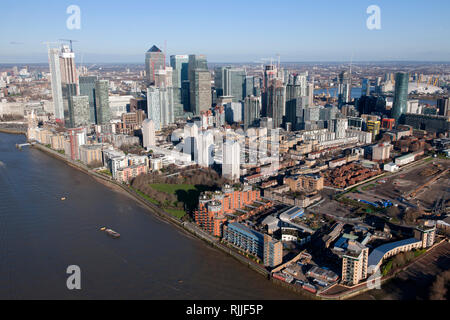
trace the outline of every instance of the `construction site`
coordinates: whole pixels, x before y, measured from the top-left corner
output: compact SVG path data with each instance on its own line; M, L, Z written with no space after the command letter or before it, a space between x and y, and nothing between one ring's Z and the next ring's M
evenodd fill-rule
M365 185L358 188L358 191L349 194L349 197L361 201L372 201L370 202L388 201L394 205L399 206L416 208L424 211L428 214L437 215L448 213L447 206L450 206L450 163L448 160L435 159L390 176L381 178L378 180Z

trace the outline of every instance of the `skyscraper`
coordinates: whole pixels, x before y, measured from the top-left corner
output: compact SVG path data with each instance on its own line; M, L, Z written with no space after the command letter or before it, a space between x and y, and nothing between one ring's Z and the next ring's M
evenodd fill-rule
M370 83L369 79L365 78L362 81L362 89L361 96L369 96L370 94Z
M198 126L194 123L187 123L185 127L184 128L184 146L183 150L184 154L187 154L191 156L191 160L194 160L196 156L198 145Z
M152 146L156 146L155 137L155 128L154 121L150 119L145 119L147 120L144 120L142 125L143 143L143 147L147 149Z
M270 82L266 92L267 100L266 112L267 116L273 119L274 128L277 128L281 126L283 122L283 118L285 115L285 106L286 88L283 84L282 80L275 79Z
M450 98L446 97L447 98L442 98L437 100L437 102L438 114L442 116L450 116Z
M157 70L165 69L165 55L158 47L154 45L147 51L145 59L146 68L147 80L150 84L154 84L155 80L155 74Z
M214 163L213 155L214 147L214 139L213 134L209 131L205 131L198 134L198 151L196 154L196 161L199 166L204 167L208 167Z
M79 76L80 95L89 97L90 119L90 123L95 124L96 122L96 115L95 94L95 83L98 79L98 77L96 76Z
M61 80L62 84L77 84L77 94L79 93L78 88L78 77L76 68L75 63L75 55L72 51L69 46L63 45L61 50L60 57L61 76Z
M189 81L190 85L190 106L191 110L195 115L199 115L200 112L210 110L212 102L211 89L211 75L209 70L195 70L193 73L193 79Z
M201 111L206 111L210 109L212 103L211 86L211 75L208 69L207 63L206 56L202 55L189 55L188 77L189 79L189 90L190 106L189 110L195 115L199 115Z
M260 118L261 103L261 99L262 98L251 95L252 96L247 96L244 101L243 121L245 130L249 127L254 125L256 121L256 120Z
M154 121L155 130L159 131L164 127L170 124L174 123L173 96L172 88L158 88L153 86L148 88L147 93L147 97L148 111L147 109L148 118Z
M223 145L223 154L222 173L223 177L229 180L234 181L239 180L240 176L240 146L239 142L235 141L226 141Z
M188 101L189 94L188 77L189 55L172 55L170 59L171 66L173 69L173 79L174 101L174 109L175 117L181 117L183 114L183 110L187 110L189 106L189 99ZM183 82L185 84L183 87Z
M233 102L238 102L244 99L246 95L247 91L246 86L246 72L243 68L222 67L220 68L216 68L215 73L215 86L219 96L226 96L233 97ZM252 83L249 78L249 91L250 95L253 94L253 81Z
M349 75L347 71L342 71L344 72L341 72L338 78L338 102L339 108L343 105L347 104L351 99L351 80Z
M109 101L109 80L99 80L95 82L95 92L96 114L97 124L101 125L110 123L111 118L111 113Z
M391 118L395 119L397 124L402 115L406 113L407 107L409 79L409 74L407 73L400 72L395 74L395 91Z
M75 128L87 126L90 124L90 119L89 96L70 96L69 111L69 118L70 128Z
M59 50L51 47L48 51L50 72L51 74L51 82L52 94L54 109L54 116L57 121L64 121L64 109L62 89L61 71L59 57Z
M170 64L174 71L174 79L176 79L173 86L181 89L183 81L187 81L188 79L189 55L172 55L170 58Z

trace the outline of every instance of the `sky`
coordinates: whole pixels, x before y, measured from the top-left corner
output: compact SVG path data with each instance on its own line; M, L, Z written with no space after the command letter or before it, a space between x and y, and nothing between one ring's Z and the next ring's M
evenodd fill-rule
M450 61L449 20L450 1L446 0L289 0L190 0L125 0L18 0L10 1L2 0L0 21L0 63L43 63L48 62L46 42L54 42L60 39L73 39L79 41L73 43L77 61L87 63L144 63L145 52L154 44L171 54L206 54L209 62L259 62L263 59L280 55L283 62L342 61ZM372 31L367 28L368 13L367 9L371 4L380 7L381 29ZM70 5L77 5L80 9L80 29L67 29L67 21L71 15L66 12Z

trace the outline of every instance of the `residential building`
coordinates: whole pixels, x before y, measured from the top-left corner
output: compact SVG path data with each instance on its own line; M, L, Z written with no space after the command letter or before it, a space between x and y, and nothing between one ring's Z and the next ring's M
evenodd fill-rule
M342 260L342 281L350 285L356 285L363 280L367 278L368 270L368 253L369 249L358 242L353 240L349 240L348 243L347 250L344 254Z
M222 176L229 180L234 181L239 180L240 176L240 156L241 158L240 150L240 146L239 142L228 141L223 144L223 155L222 172Z

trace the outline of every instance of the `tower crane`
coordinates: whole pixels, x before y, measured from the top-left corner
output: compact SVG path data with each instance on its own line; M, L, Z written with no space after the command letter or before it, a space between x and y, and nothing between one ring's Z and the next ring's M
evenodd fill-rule
M73 51L73 42L78 42L77 40L69 39L59 39L59 41L69 42L70 44L70 49L72 53Z

